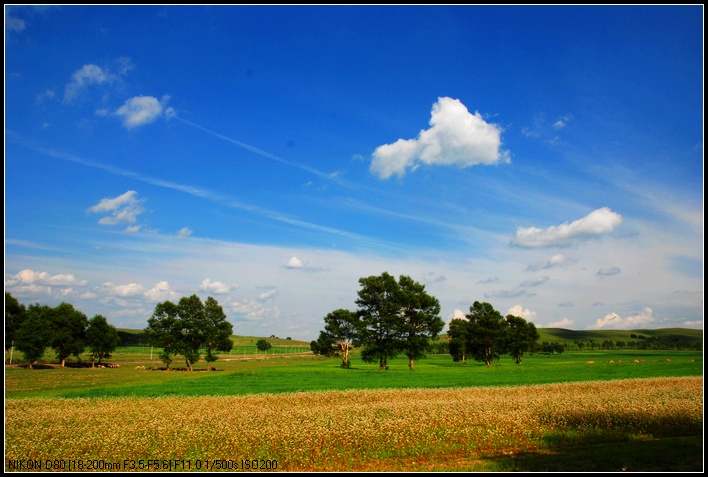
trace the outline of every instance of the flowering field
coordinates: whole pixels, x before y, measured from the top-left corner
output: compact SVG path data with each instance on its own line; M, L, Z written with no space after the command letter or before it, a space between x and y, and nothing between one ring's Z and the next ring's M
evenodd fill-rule
M65 399L5 399L5 470L55 470L78 471L219 470L310 471L489 470L489 462L501 456L508 460L520 455L546 455L594 444L637 442L686 436L703 436L703 377L682 377L676 378L636 379L543 385L433 389L360 390L261 394L246 396Z

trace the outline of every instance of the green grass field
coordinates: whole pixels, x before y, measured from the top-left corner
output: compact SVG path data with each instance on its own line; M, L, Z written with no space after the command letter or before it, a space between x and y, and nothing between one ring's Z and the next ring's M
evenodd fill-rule
M537 354L525 356L522 364L516 365L510 357L503 357L488 368L479 362L454 363L449 355L432 355L417 361L415 370L409 370L407 360L402 357L391 360L387 371L380 371L377 364L365 364L356 353L353 357L351 369L342 369L338 358L313 357L307 354L269 354L223 357L215 362L216 370L207 372L203 360L195 365L195 371L151 371L135 368L141 366L159 368L164 366L156 357L150 362L146 353L136 350L125 353L129 359L121 360L118 352L111 363L123 363L119 369L62 368L55 364L51 369L28 370L22 367L6 367L6 399L30 397L137 397L227 395L358 389L443 388L545 384L551 383L679 376L703 376L702 352L692 351L607 351L567 352L560 355ZM185 365L177 361L172 366Z
M183 467L216 463L244 466L243 458L278 464L277 471L525 471L536 472L683 471L703 471L702 351L591 351L525 355L520 366L504 355L489 368L479 362L455 363L449 355L429 355L409 371L406 358L391 359L385 372L353 355L351 369L340 368L340 358L313 357L301 341L280 340L266 353L255 351L255 337L243 337L231 353L221 355L215 370L206 372L206 362L197 362L194 371L164 371L155 351L141 346L119 348L110 360L117 368L60 367L48 353L43 364L32 370L17 364L5 367L6 453L5 470L17 470L20 465L51 462L93 465L95 470L156 470L138 466L142 462L182 462L182 470L207 470ZM184 367L178 358L172 366Z

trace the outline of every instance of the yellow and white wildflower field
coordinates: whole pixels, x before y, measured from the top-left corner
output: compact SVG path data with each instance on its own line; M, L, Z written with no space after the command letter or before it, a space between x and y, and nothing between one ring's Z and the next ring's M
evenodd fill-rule
M431 389L361 390L252 395L236 397L187 397L67 399L14 399L5 401L5 468L39 470L179 470L239 470L298 471L424 469L452 460L471 461L487 455L534 452L548 446L550 435L603 435L623 439L703 434L703 377L676 378L639 379L527 386Z

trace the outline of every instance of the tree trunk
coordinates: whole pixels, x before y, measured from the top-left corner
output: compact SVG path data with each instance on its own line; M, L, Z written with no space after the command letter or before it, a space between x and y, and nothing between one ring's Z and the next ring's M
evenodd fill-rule
M410 358L409 359L409 369L412 370L414 369L414 360Z
M61 361L61 365L63 369L65 366L65 358L62 358Z

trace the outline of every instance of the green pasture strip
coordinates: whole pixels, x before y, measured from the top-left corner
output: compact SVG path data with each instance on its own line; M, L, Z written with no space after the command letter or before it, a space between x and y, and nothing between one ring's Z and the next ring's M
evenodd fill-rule
M230 395L352 389L445 388L542 384L569 382L661 377L703 376L702 352L692 351L589 351L551 355L536 354L525 356L522 364L516 365L510 357L503 357L489 368L479 362L454 363L449 355L433 355L415 362L415 370L408 369L408 361L402 357L391 360L387 371L380 371L377 364L364 364L357 355L350 369L342 369L338 358L330 358L276 355L259 359L222 359L215 361L216 371L205 372L205 362L196 363L195 371L149 371L137 368L133 362L114 369L60 368L31 370L15 367L6 367L5 394L6 399L33 397L136 397ZM172 366L179 367L185 365L176 360ZM161 367L162 363L154 361L152 367Z

